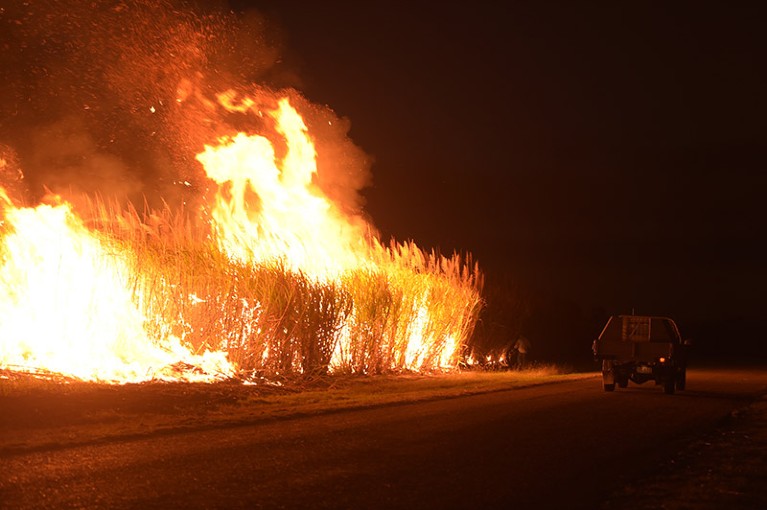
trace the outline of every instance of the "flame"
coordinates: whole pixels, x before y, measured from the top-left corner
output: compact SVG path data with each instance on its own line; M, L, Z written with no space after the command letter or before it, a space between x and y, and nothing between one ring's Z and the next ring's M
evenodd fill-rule
M388 354L396 367L417 370L426 364L443 367L453 366L460 343L456 338L464 325L458 325L457 332L446 332L434 327L434 302L439 303L439 296L430 295L432 283L423 282L418 273L425 270L426 256L414 246L403 245L389 250L364 235L365 229L343 216L312 180L317 173L316 150L303 119L287 98L277 100L277 108L266 111L266 116L274 122L274 130L284 141L287 148L284 158L277 160L273 143L265 136L241 134L219 139L219 146L208 146L196 157L203 165L208 177L218 184L211 216L219 245L231 258L251 264L281 261L290 271L299 271L319 281L349 282L349 273L359 269L386 274L386 288L399 288L409 306L407 324L397 332L403 339L387 338L383 331L371 332L370 320L361 309L357 299L334 349L330 367L337 369L345 367L364 372L372 369L366 360L359 365L350 359L355 351L353 334L373 335L373 340L397 352ZM233 92L218 95L219 103L229 111L263 116L259 100L248 97L238 98Z
M172 365L179 363L207 367L213 374L228 374L232 369L221 356L195 356L180 345L178 338L150 339L143 327L145 319L136 304L131 287L133 274L130 253L118 245L88 230L67 204L38 206L34 208L16 208L0 187L0 203L4 204L0 281L0 366L41 369L81 379L125 382L164 379L210 380L204 371L174 375Z
M270 103L276 106L262 111L263 100L226 93L217 98L224 109L260 119L261 132L241 132L220 138L197 156L212 187L200 214L210 220L208 237L184 237L187 228L160 228L175 221L153 212L147 219L100 211L103 222L120 228L89 228L66 202L19 208L2 192L0 203L0 368L15 370L44 370L87 380L122 382L156 379L208 381L250 371L261 373L324 371L378 372L392 370L419 370L454 366L478 316L480 271L456 256L449 258L422 251L412 243L382 245L360 219L346 217L317 185L317 151L304 120L286 97Z
M303 120L285 97L278 101L278 109L266 113L275 121L274 129L287 142L287 152L281 163L277 161L272 143L264 136L238 133L235 137L220 137L218 146L208 146L196 157L203 165L208 177L219 184L211 214L219 245L223 251L239 261L257 264L282 260L291 271L301 271L319 279L336 278L342 271L360 266L363 262L364 239L359 228L348 221L314 183L313 178L317 172L316 151ZM229 110L244 111L256 109L256 102L247 97L236 106L232 96L220 96L221 101Z

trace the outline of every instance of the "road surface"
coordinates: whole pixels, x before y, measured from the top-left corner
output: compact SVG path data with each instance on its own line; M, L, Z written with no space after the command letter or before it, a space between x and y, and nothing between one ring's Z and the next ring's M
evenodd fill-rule
M601 390L601 379L596 378L466 397L297 418L85 446L4 454L0 460L0 508L437 508L596 508L605 496L633 477L648 474L690 439L713 428L734 410L743 407L767 388L767 373L757 370L689 370L687 391L668 396L651 383L606 393Z

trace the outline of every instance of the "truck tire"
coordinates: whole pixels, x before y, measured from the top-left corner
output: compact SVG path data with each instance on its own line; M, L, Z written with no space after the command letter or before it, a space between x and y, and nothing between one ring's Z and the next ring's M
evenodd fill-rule
M674 394L676 385L676 379L674 378L669 378L671 379L667 379L664 383L664 393L669 394Z
M627 375L618 375L620 376L616 376L618 387L623 388L627 388L628 386L629 380L629 376Z
M685 390L686 386L686 368L682 368L679 372L677 376L676 385L676 389L681 391Z
M602 366L603 388L605 392L611 392L615 390L615 371L611 360L604 360Z

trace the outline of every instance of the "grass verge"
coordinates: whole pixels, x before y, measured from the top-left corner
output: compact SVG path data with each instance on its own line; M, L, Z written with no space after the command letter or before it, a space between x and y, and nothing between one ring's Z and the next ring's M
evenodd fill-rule
M568 374L555 367L538 367L527 370L490 372L469 371L424 375L333 376L275 381L261 381L256 384L228 382L210 384L153 382L120 386L60 380L48 380L15 374L0 374L0 454L106 441L174 431L252 423L265 420L359 408L455 397L592 377L596 374Z

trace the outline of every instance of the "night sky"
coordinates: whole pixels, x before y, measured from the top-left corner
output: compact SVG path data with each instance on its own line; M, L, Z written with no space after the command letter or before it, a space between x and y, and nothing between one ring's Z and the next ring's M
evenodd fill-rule
M502 272L528 287L569 300L588 310L600 308L610 313L666 314L685 319L746 317L765 318L767 274L764 261L767 122L764 9L755 2L492 2L263 2L231 2L237 11L253 5L280 23L285 39L283 65L295 71L300 89L314 102L326 104L351 121L352 140L375 158L372 186L365 191L368 212L385 236L414 240L421 246L472 253L489 274Z
M179 82L201 76L211 90L250 80L273 88L292 87L350 121L352 142L373 158L371 185L363 190L366 211L385 239L414 240L420 247L473 254L490 279L507 279L536 295L571 302L586 314L594 312L664 314L687 320L740 318L766 320L767 259L764 194L767 187L767 70L765 66L767 9L758 2L587 2L306 2L294 0L141 0L111 1L35 0L0 4L0 98L0 152L11 146L35 189L72 176L136 193L147 193L148 176L165 189L188 177L171 171L192 166L198 122L191 107L171 109ZM215 9L236 21L181 12Z

